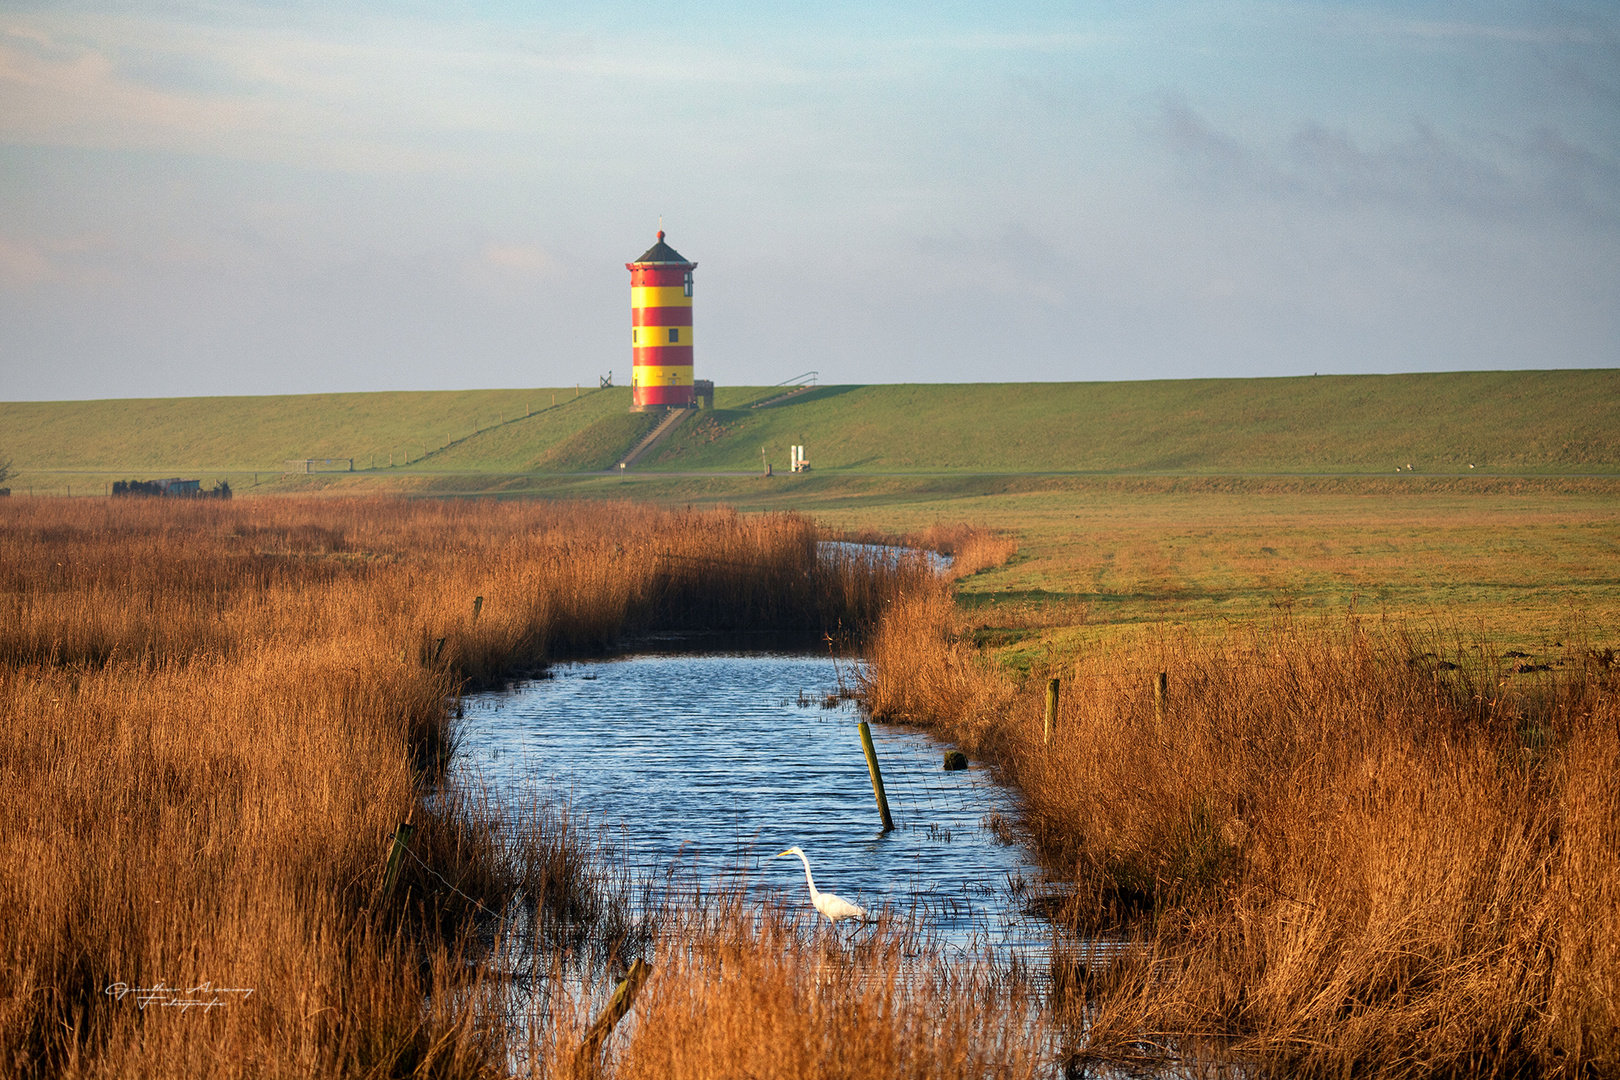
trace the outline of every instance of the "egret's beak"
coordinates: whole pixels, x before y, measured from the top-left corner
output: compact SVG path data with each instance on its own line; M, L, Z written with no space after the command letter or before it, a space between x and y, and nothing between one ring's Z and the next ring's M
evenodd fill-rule
M772 857L773 859L781 857L792 854L791 849L790 850L786 850Z

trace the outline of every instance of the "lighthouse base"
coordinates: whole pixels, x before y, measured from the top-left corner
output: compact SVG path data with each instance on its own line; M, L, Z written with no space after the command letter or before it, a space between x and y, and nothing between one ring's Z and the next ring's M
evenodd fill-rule
M632 400L632 411L653 411L657 410L695 408L696 402L692 387L689 382L686 386L634 386Z

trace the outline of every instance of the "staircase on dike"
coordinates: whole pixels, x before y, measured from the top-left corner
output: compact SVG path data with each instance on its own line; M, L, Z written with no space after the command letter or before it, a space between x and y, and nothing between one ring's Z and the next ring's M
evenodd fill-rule
M686 420L695 410L687 408L674 408L617 463L614 471L621 471L627 468L643 455L652 449Z

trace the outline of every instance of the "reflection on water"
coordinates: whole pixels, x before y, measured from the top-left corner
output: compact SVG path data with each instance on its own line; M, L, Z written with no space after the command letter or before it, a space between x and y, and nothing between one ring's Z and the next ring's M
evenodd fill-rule
M458 771L483 780L498 800L541 790L617 829L633 866L645 873L662 873L674 866L705 881L744 870L752 887L793 902L808 903L802 865L796 858L771 861L768 856L796 844L808 853L819 888L865 906L918 916L942 944L1003 949L1049 933L1020 913L1017 892L1038 876L1029 851L1000 842L988 823L1016 816L1016 797L979 769L943 772L943 745L920 733L874 724L873 733L897 830L883 835L851 704L836 700L838 669L829 658L776 655L651 656L558 665L554 677L467 699Z
M945 573L952 564L954 558L931 550L891 545L848 541L819 541L818 553L824 558L830 555L840 555L855 559L870 565L896 565L906 558L922 558L935 573Z

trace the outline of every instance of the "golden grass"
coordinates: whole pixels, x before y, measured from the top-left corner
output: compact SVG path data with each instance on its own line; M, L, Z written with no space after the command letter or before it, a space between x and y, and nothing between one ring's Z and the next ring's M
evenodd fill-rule
M454 739L448 709L462 686L535 666L560 651L602 648L639 627L785 628L815 635L861 628L908 569L818 565L815 528L803 519L604 505L408 503L402 501L201 503L154 500L14 500L0 508L0 1074L22 1076L483 1075L504 1065L506 1031L476 1008L480 926L515 901L563 923L606 917L579 834L553 814L538 813L527 840L504 840L465 792L430 801ZM409 816L418 827L395 897L378 889L389 836ZM116 985L171 988L179 999L223 1002L208 1011L107 994Z
M1417 640L1400 625L1351 617L1334 623L1292 620L1209 638L1167 633L1139 648L1047 655L1047 666L1022 682L958 638L957 615L943 589L922 589L892 608L874 642L864 693L876 716L929 724L993 763L1027 795L1027 821L1048 864L1075 887L1064 918L1083 932L1118 935L1141 944L1124 963L1068 980L1074 1037L1093 1056L1131 1060L1150 1050L1255 1064L1284 1073L1318 1075L1613 1074L1620 1066L1616 991L1620 985L1620 674L1608 656L1569 647L1556 670L1515 675L1488 651ZM1044 745L1045 676L1060 676L1063 689L1055 741ZM1166 671L1170 692L1162 717L1155 708L1152 676Z
M558 1025L543 1050L542 1071L553 1076L578 1076L580 1065L597 1065L619 1080L704 1080L711 1077L755 1077L766 1080L796 1077L1030 1077L1048 1074L1052 1056L1037 1000L1023 981L1010 980L992 964L970 960L946 964L920 951L915 929L888 919L854 934L806 924L820 917L758 907L734 887L685 908L669 920L650 950L652 973L621 1032L597 1062L577 1060L584 1020L594 1014L594 1002L576 1000L573 1023Z
M1054 636L1036 644L1024 679L973 646L974 631L1057 627L1073 610L1030 602L994 623L953 605L951 582L852 556L827 569L808 519L634 507L326 499L220 503L19 500L0 509L0 1074L27 1076L483 1076L506 1072L521 1034L491 963L515 958L488 911L532 910L539 920L524 971L561 971L561 951L627 943L623 893L582 830L556 808L536 807L510 831L469 793L440 788L457 692L652 628L777 629L869 640L865 701L877 716L935 725L1025 792L1028 824L1053 872L1074 887L1059 922L1131 945L1104 965L1057 946L1052 997L984 966L915 964L916 940L894 925L845 944L733 896L665 920L647 952L655 973L600 1065L614 1076L1037 1075L1065 1059L1157 1063L1172 1058L1300 1075L1610 1075L1620 1071L1620 674L1610 653L1567 645L1554 668L1519 674L1465 636L1418 638L1396 622L1342 615L1204 635L1158 630L1075 652ZM599 998L568 1002L553 978L533 1068L575 1076L572 1054ZM938 526L923 541L954 556L958 580L1007 562L1016 544L981 530ZM222 1005L205 1012L108 996L108 986L161 983ZM378 888L389 835L409 815L419 827L395 897ZM1044 745L1042 699L1048 674L1064 684L1056 740ZM1150 678L1168 673L1168 707L1156 714Z

